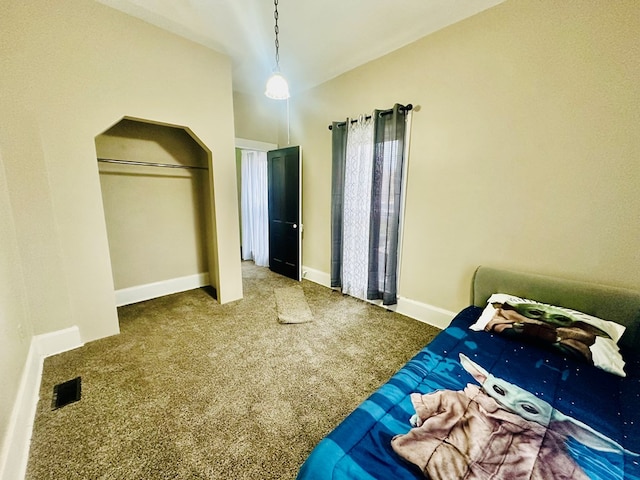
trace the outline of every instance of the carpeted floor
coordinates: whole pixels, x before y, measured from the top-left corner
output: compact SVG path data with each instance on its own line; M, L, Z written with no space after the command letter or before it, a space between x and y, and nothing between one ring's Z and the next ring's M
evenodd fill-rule
M437 334L439 329L340 294L306 280L301 283L313 320L302 324L279 324L273 290L298 284L248 262L243 263L244 299L221 306L203 288L119 308L121 334L90 343L78 349L45 359L26 479L292 479L315 444ZM53 386L78 376L82 378L82 400L52 411Z

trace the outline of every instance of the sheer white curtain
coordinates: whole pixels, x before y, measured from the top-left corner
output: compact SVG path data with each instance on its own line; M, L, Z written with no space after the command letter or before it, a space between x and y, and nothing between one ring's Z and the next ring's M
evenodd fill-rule
M369 243L371 208L371 200L374 142L374 119L361 117L356 123L348 122L348 134L344 178L343 221L342 257L342 292L366 300L369 266Z
M269 266L268 223L268 193L267 156L266 152L247 150L241 150L241 207L242 229L242 260L253 260L257 266Z

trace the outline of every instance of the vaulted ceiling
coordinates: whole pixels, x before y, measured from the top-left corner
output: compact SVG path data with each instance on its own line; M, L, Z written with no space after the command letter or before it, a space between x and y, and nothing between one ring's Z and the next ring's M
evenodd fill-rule
M282 73L288 78L293 93L313 87L367 62L393 51L422 37L500 3L505 0L278 0L279 21L280 65ZM102 3L227 55L232 59L233 89L245 93L262 94L265 83L275 66L274 3L269 0L96 0Z

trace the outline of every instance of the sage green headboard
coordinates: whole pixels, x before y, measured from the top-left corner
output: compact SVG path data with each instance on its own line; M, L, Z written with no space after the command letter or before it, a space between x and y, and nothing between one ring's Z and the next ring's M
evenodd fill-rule
M621 346L640 350L640 292L604 285L576 281L530 273L518 272L483 266L479 266L475 272L472 283L471 301L473 305L484 307L489 297L494 293L506 293L548 304L566 307L621 324L628 328L620 341Z

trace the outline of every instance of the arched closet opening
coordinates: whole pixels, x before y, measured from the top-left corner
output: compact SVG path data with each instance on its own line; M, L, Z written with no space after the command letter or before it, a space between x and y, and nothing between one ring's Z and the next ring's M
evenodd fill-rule
M95 142L117 307L178 292L209 285L216 289L214 228L210 166L210 152L184 127L156 123L126 117L95 137Z

